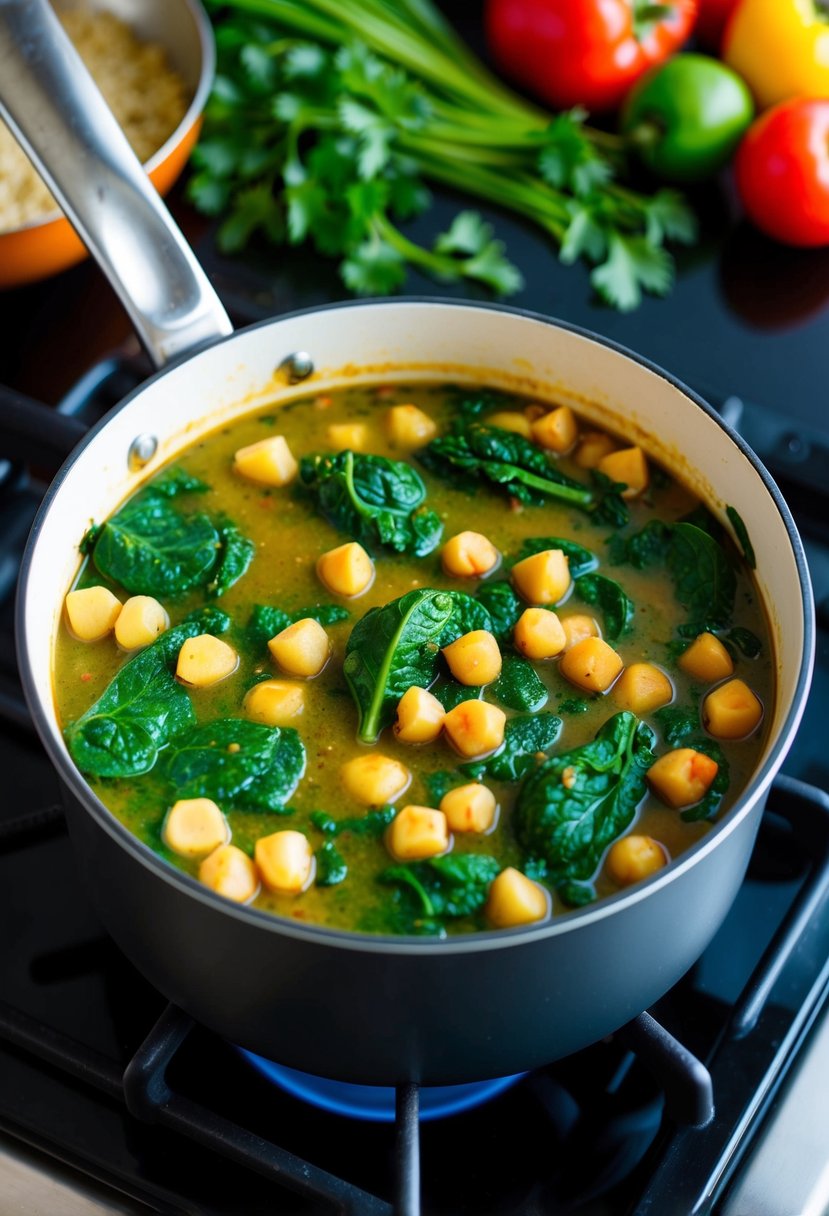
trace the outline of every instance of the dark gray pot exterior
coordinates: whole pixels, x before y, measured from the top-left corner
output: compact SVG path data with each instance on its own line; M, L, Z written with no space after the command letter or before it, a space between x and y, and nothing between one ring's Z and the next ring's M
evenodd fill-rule
M577 913L568 932L500 935L494 942L430 943L429 948L348 937L346 946L331 936L286 932L276 918L241 916L238 909L215 899L195 898L162 863L148 864L124 846L66 789L67 817L87 889L110 935L142 974L170 1000L225 1039L291 1067L339 1080L383 1086L413 1079L425 1084L454 1084L525 1071L577 1051L619 1028L664 994L698 958L727 914L747 866L765 800L762 795L710 852L637 900L623 899L599 907L604 914Z

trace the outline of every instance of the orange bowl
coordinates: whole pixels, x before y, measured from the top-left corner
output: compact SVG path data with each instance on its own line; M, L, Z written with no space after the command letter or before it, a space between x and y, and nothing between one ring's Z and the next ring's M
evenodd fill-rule
M186 112L173 133L145 164L146 171L160 194L164 195L172 186L183 170L201 129L201 114L211 86L215 65L215 50L210 23L198 0L121 0L117 5L109 0L98 0L91 7L101 10L111 10L129 25L141 40L162 45L168 61L184 80L190 99ZM0 289L15 287L41 280L78 263L88 256L88 252L68 220L59 211L55 211L19 228L0 233Z

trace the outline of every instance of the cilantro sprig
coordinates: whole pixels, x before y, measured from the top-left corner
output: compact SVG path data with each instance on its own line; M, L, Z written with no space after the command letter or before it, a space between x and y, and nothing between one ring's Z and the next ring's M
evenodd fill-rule
M624 311L638 306L643 291L665 295L673 280L673 263L666 242L694 242L695 218L676 191L642 194L623 184L623 145L616 136L590 128L581 109L551 117L515 96L490 74L428 0L212 0L219 65L189 188L197 208L220 219L218 243L231 254L259 235L274 243L311 244L320 254L337 258L343 283L356 294L389 294L402 285L411 266L443 282L474 281L502 297L519 291L523 280L491 228L475 211L465 210L428 245L417 242L400 227L429 206L428 182L444 184L530 219L553 240L565 265L582 258L592 265L591 283L605 302Z

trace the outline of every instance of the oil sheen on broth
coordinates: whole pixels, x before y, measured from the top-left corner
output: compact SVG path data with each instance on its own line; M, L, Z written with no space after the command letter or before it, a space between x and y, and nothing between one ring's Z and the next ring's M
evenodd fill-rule
M360 387L312 396L250 415L201 439L178 458L173 466L207 488L166 498L167 509L229 522L252 543L254 556L245 573L217 599L204 584L158 598L174 626L206 602L229 615L231 623L223 638L239 656L235 671L212 685L187 689L196 722L244 718L243 699L254 684L267 678L302 684L305 709L292 722L306 749L305 773L279 813L218 799L236 846L252 859L257 839L290 829L304 835L316 857L315 876L299 894L277 894L261 883L252 904L284 917L345 929L442 935L542 919L615 892L649 871L608 856L615 837L652 838L662 865L696 842L741 792L757 761L765 728L752 720L747 737L727 738L705 709L708 694L738 677L766 707L773 696L771 643L758 596L742 554L684 486L650 461L648 488L623 500L630 517L626 525L552 497L526 504L480 471L420 463L417 442L398 444L389 430L390 410L405 403L428 417L438 437L495 422L500 436L523 432L550 467L602 495L613 482L587 468L606 448L625 449L625 437L597 437L593 426L577 419L578 440L562 454L538 444L538 421L557 407L487 390L423 384ZM620 587L632 607L631 618L614 637L613 611L594 584L572 581L562 601L543 605L562 619L585 614L626 667L646 663L670 678L670 703L641 715L655 734L638 761L641 798L620 829L614 777L602 807L588 798L570 813L555 790L550 828L559 832L556 858L579 835L592 834L595 866L590 874L540 859L532 831L516 832L515 807L524 783L548 760L586 745L621 709L617 680L605 692L593 693L561 675L561 656L528 661L548 696L535 712L504 706L493 686L467 688L469 696L503 708L507 721L534 712L555 716L562 723L552 744L525 757L520 781L458 771L473 760L454 751L444 733L428 744L403 744L388 725L373 745L357 740L358 710L342 669L351 631L364 615L420 588L476 595L496 582L510 586L511 570L527 540L564 537L597 557L594 573ZM425 506L439 515L443 538L423 557L366 542L375 569L372 583L354 598L332 594L316 572L319 557L353 538L329 521L298 476L282 486L260 484L234 469L234 453L278 434L296 459L352 447L359 452L408 462L422 478L427 494ZM446 858L491 857L488 868L446 876L427 859L392 857L383 821L343 787L343 767L355 757L375 753L397 761L411 774L411 782L385 819L407 806L438 808L447 789L479 779L497 799L496 825L486 832L455 831ZM84 772L95 793L129 830L178 868L198 877L203 858L182 856L167 846L161 833L174 795L164 774L165 740L156 763L140 776L113 777ZM324 624L332 655L319 675L301 680L280 671L265 642L248 627L254 605L276 606L290 616L307 606L335 604L348 611L347 618ZM65 621L56 645L55 693L62 725L71 729L137 651L126 652L111 633L93 642L79 640ZM724 558L734 583L730 619L689 620L687 570L678 549L698 532L713 532L718 559ZM712 755L723 789L703 819L686 803L676 807L643 775L653 760L681 748L701 757L703 788L710 788ZM482 578L448 574L440 555L448 539L467 530L486 536L499 554L497 565ZM492 911L491 875L507 869L526 875L547 901L541 912ZM684 669L679 657L698 633L713 636L734 669L712 678ZM82 566L75 588L106 587L123 603L131 593L96 567L95 550ZM565 785L599 779L596 767L570 766L550 779ZM503 658L516 654L511 626L498 643ZM445 661L436 653L437 693L449 683ZM339 833L335 821L356 821ZM360 819L379 830L359 831ZM521 613L533 604L519 595ZM690 519L693 533L675 526ZM619 763L630 763L631 743Z

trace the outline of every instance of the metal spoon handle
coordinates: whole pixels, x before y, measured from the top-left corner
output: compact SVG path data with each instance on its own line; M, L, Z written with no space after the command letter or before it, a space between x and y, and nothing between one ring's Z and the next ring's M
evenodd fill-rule
M0 0L0 111L119 295L153 361L159 367L177 356L232 332L232 325L209 280L148 179L108 107L46 0Z

